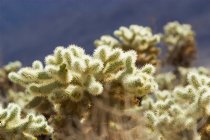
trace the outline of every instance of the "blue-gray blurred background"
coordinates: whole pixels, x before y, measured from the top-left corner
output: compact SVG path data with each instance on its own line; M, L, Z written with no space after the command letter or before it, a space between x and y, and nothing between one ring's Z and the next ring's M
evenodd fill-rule
M208 59L210 58L210 0L0 0L0 65L8 63L9 61L18 60L22 61L24 65L30 65L34 59L38 59L43 60L45 55L51 53L55 47L61 45L66 46L70 44L77 44L85 48L87 53L91 53L94 50L93 41L104 34L110 34L121 25L127 26L131 24L139 24L145 26L151 26L154 32L162 32L162 26L167 22L176 20L185 23L193 24L192 25L197 34L197 42L199 49L199 58L197 64L202 65L209 65Z

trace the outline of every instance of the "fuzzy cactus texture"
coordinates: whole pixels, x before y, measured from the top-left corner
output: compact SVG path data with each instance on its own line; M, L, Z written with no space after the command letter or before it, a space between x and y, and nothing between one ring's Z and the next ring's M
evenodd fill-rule
M9 89L7 88L10 88L12 83L9 81L8 76L9 73L12 72L16 71L20 68L21 68L22 65L21 62L17 61L13 62L11 62L1 68L0 69L0 92L1 90L2 94L6 94L3 92L7 92L5 91Z
M144 65L148 63L151 64L156 65L159 63L158 56L160 52L160 50L157 46L158 43L160 42L161 36L160 34L153 34L151 28L137 25L130 25L129 28L128 28L124 26L120 27L118 30L114 31L115 38L109 35L104 35L98 40L97 40L94 42L96 46L105 45L107 45L113 48L121 48L124 50L135 50L137 53L137 62L136 60L137 65L143 66Z
M200 67L193 66L193 61L196 57L197 53L196 48L195 34L190 25L177 22L171 22L164 25L164 34L159 34L153 33L151 28L138 25L123 26L114 32L115 37L108 35L104 35L99 39L94 42L96 47L92 54L87 54L83 48L76 45L70 45L67 47L60 46L56 47L53 53L45 57L45 62L35 60L31 66L22 67L19 61L11 63L0 68L0 105L0 140L100 140L190 140L210 140L210 69L202 66ZM160 52L162 48L158 46L159 42L167 47L167 51Z
M20 91L21 91L20 85L19 87L18 85L13 83L9 80L8 75L11 72L15 72L20 69L22 65L20 61L13 61L15 62L11 62L1 68L0 69L0 98L2 102L0 103L4 104L2 103L7 103L8 101L7 96L10 90L11 91L15 91L13 92Z
M62 123L67 124L68 115L76 116L81 120L87 120L88 116L84 117L84 113L90 111L95 106L93 101L95 97L100 99L106 98L107 94L112 97L113 103L123 102L124 98L118 98L124 94L124 96L132 99L138 96L143 96L158 89L158 87L153 76L155 69L152 65L148 64L138 69L135 64L137 55L135 51L132 50L124 52L121 48L113 48L103 45L96 48L92 56L85 54L85 52L82 48L75 45L71 45L67 48L61 47L57 47L52 55L48 55L45 59L45 67L41 62L37 60L33 62L32 67L21 68L18 72L11 72L9 75L10 80L25 87L29 97L32 95L35 99L33 100L34 104L38 104L42 98L46 99L50 102L47 106L53 105L53 110L57 113L57 117L50 116L56 128ZM118 85L121 92L114 91L111 87ZM40 100L36 100L37 97ZM60 123L56 122L59 120ZM119 104L117 105L121 108Z
M201 75L210 76L210 70L204 67L192 67L188 68L184 67L177 67L177 70L172 72L167 72L157 73L159 74L155 75L155 79L159 87L159 90L172 90L177 86L184 86L188 84L188 80L187 77L188 73L192 72L197 73Z
M168 73L160 73L155 76L155 78L160 90L169 90L174 88L174 83L175 85L176 81L177 78L175 74L171 72L166 72Z
M196 49L195 33L192 29L191 25L187 24L180 24L180 23L176 21L174 22L170 22L164 26L163 42L166 44L168 50L167 59L167 63L168 63L176 67L178 66L187 67L191 66L193 61L196 57L197 47Z
M148 119L148 126L154 131L158 131L162 138L168 140L168 139L179 140L177 139L184 140L196 140L201 138L197 130L202 124L206 121L210 114L210 78L204 75L201 75L197 73L192 72L188 74L188 84L184 87L176 87L172 92L166 90L157 92L154 96L155 98L150 97L146 97L142 102L142 107L144 111L145 109L145 114Z
M152 75L155 71L153 66L149 64L140 69L136 68L135 64L136 58L136 53L133 51L123 52L120 48L113 49L106 46L101 46L97 48L94 52L93 56L86 55L83 49L74 45L70 45L68 48L58 47L55 50L53 55L47 56L45 60L46 66L43 66L42 62L38 61L34 61L31 67L22 68L17 72L13 72L9 74L9 78L14 82L26 87L28 92L36 96L44 96L49 97L50 100L56 103L69 99L76 102L81 100L85 93L86 92L94 96L102 94L103 90L103 83L112 81L117 80L122 84L124 89L135 95L143 95L151 92L157 89L157 85L153 79Z
M5 109L1 107L0 110L0 138L3 140L37 140L37 136L43 135L43 134L47 135L51 133L52 133L53 129L49 126L44 116L40 115L31 114L27 114L23 119L21 116L21 109L17 104L11 103Z

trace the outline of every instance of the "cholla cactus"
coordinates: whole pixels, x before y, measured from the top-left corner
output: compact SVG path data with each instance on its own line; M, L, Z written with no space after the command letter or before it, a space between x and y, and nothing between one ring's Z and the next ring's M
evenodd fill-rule
M22 91L16 92L13 90L8 90L7 97L8 102L14 102L19 105L24 113L29 111L33 111L36 110L38 112L43 114L44 115L48 115L53 113L53 110L52 105L46 98L42 97L37 97L32 94L28 94L28 93Z
M142 103L142 107L146 112L146 116L148 119L148 126L160 134L162 138L167 140L171 139L178 140L176 139L185 140L200 139L197 130L202 124L210 115L210 78L204 75L201 75L197 73L191 72L193 73L188 74L188 80L189 84L184 87L176 87L172 92L168 91L162 91L158 92L154 95L156 99L149 97L145 98Z
M6 65L1 68L0 69L0 94L2 101L6 103L7 101L7 95L9 90L15 90L13 91L20 90L20 87L13 83L8 79L8 75L10 72L14 72L18 70L21 66L21 63L18 61L14 61L16 62L10 62L10 63Z
M155 78L159 88L159 90L170 90L174 88L174 84L176 83L176 77L177 79L176 75L171 72L166 72L168 73L161 73L156 75Z
M151 29L148 27L144 27L136 25L130 25L130 27L128 28L123 26L114 32L115 35L119 40L116 39L111 36L107 35L102 36L100 39L95 41L95 45L98 46L103 45L107 45L113 48L114 48L118 47L123 49L124 50L135 50L137 53L137 65L143 66L144 65L148 63L155 65L159 64L158 57L160 50L156 46L160 41L161 34L153 34Z
M74 101L79 101L83 95L85 90L90 92L90 94L95 95L101 94L103 88L101 84L95 79L94 74L102 70L103 64L98 60L93 59L89 56L84 54L84 50L73 45L66 49L62 47L57 47L54 52L54 55L50 55L45 59L46 65L45 69L40 61L35 61L30 69L30 67L23 68L17 73L11 73L9 76L11 80L20 84L27 87L28 91L33 94L39 96L47 96L51 100L55 102L60 102L69 98Z
M0 108L0 139L3 140L37 140L36 136L45 135L51 134L53 130L52 129L50 126L48 126L47 122L43 116L41 115L28 114L25 118L22 118L21 115L21 111L20 107L16 104L12 103L10 103L7 107L6 109Z
M184 86L188 84L188 82L187 77L188 73L193 72L203 75L210 76L210 72L207 68L203 67L193 67L189 68L183 67L178 67L176 73L168 72L160 73L156 75L155 76L156 81L159 87L159 90L172 90L177 86Z
M180 66L187 67L191 66L192 60L194 60L196 56L196 51L195 34L193 30L191 29L191 25L187 24L181 24L178 22L171 22L167 24L166 24L164 28L164 33L163 40L167 46L168 50L167 63L168 63L175 66Z
M49 100L54 105L54 109L58 116L52 116L53 121L56 126L55 130L63 132L64 124L67 125L69 120L69 115L73 116L77 116L77 119L86 120L89 118L83 116L96 107L95 98L107 100L105 96L109 95L111 100L116 104L118 103L116 96L124 96L123 101L128 97L142 96L154 91L158 88L153 76L155 69L152 65L146 65L140 69L136 67L135 63L136 61L136 51L129 51L125 52L118 48L114 49L108 46L99 46L94 52L92 56L86 54L82 48L71 44L68 48L58 47L55 50L53 55L50 55L45 58L46 67L39 61L34 61L31 67L22 68L17 72L13 72L9 74L9 78L14 82L24 86L30 94L37 98L44 98ZM112 88L117 82L119 86L121 93L114 92ZM39 102L39 100L35 100L35 102Z
M26 96L26 93L22 92L15 92L15 91L11 89L9 90L8 91L7 96L7 100L10 102L14 102L20 106L20 107L25 109L25 108L30 101L34 98L33 96L29 95Z
M27 87L28 91L33 94L39 96L47 96L55 102L60 102L67 99L71 99L73 101L79 101L84 96L84 92L87 92L93 95L100 95L103 91L103 82L107 82L111 80L119 80L123 84L125 89L134 92L134 94L141 94L143 95L152 91L157 88L152 76L149 76L154 73L154 69L152 65L147 65L141 69L137 69L135 66L136 53L134 51L124 52L120 49L112 49L106 46L102 46L97 48L94 53L92 57L85 54L83 49L78 47L74 45L70 45L68 48L58 47L55 50L54 55L50 55L45 59L46 67L44 67L40 61L35 61L30 69L30 67L23 68L17 73L10 73L9 78L13 81Z
M9 81L8 76L8 74L11 72L17 71L21 66L21 63L18 61L14 61L16 62L12 62L6 65L1 68L0 69L0 87L1 91L4 91L10 87L10 84L13 84Z
M178 74L177 78L179 79L179 85L186 85L187 83L187 76L189 72L193 72L203 75L210 76L210 72L209 69L208 69L204 67L199 67L195 68L195 67L188 68L182 67L178 67Z

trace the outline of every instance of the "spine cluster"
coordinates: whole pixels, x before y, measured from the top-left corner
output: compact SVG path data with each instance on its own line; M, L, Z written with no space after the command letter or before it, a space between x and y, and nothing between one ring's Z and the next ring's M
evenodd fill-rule
M128 28L123 26L118 29L119 30L114 31L115 38L109 35L105 35L100 38L100 39L95 41L95 45L98 46L103 45L107 45L113 48L117 48L115 47L121 48L124 50L135 50L137 53L137 60L136 64L141 66L147 64L147 63L155 65L156 65L160 62L157 60L158 54L159 56L160 49L155 46L160 42L161 36L160 34L153 34L151 28L147 27L140 26L136 25L132 25Z
M47 56L45 60L46 65L45 68L40 61L34 61L31 67L22 68L17 72L13 72L9 74L9 78L14 82L26 87L28 91L36 96L45 96L54 102L61 102L68 98L73 101L77 101L81 100L85 92L87 92L92 95L98 95L102 94L103 90L103 83L109 82L115 80L120 81L125 89L134 94L143 95L149 93L157 88L157 86L153 79L152 75L154 72L154 67L151 65L145 65L142 69L138 69L135 65L136 57L136 53L133 51L124 52L120 49L116 48L116 49L109 48L108 46L101 46L97 48L94 52L93 56L86 55L83 49L74 45L70 45L68 48L58 47L55 50L53 55Z
M154 98L149 96L144 99L142 103L142 109L145 110L145 114L148 120L148 126L154 131L158 131L161 136L165 139L175 139L173 140L182 139L199 139L199 135L196 130L200 128L198 121L203 121L205 122L209 115L210 107L210 78L205 75L203 75L196 73L192 72L188 74L188 85L181 87L177 87L172 91L160 91L154 94Z
M167 63L177 67L178 66L189 67L191 66L193 61L196 57L196 53L197 49L196 50L195 34L193 30L192 29L191 25L187 24L181 24L178 22L170 22L164 26L164 30L163 41L166 45L168 50L167 61Z
M11 103L5 109L1 108L0 109L0 138L4 140L14 140L12 139L19 140L34 140L38 139L35 137L44 134L46 135L52 133L52 129L48 124L44 116L40 115L30 114L26 115L23 119L21 116L21 109L17 104Z
M5 140L37 140L50 139L55 140L78 139L143 139L154 140L158 138L161 140L206 140L210 138L210 70L203 67L193 68L191 66L196 54L195 34L190 25L176 22L170 22L164 26L164 34L154 34L150 28L136 25L132 25L128 27L123 26L114 32L114 37L110 35L104 35L99 39L94 42L96 47L92 54L87 54L83 48L76 45L70 45L67 47L60 46L56 47L53 53L45 57L45 62L37 60L32 63L32 66L21 68L21 63L17 62L11 63L0 69L0 99L3 107L0 107L0 139ZM159 56L160 52L158 45L162 41L168 50L162 60ZM155 137L151 135L151 130Z

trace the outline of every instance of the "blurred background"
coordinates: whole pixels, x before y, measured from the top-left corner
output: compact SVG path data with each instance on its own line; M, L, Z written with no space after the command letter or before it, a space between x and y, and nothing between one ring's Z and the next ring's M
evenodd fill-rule
M56 46L66 46L70 44L76 44L83 47L87 53L92 53L94 48L93 41L104 34L112 34L115 29L122 25L127 26L131 24L137 24L151 27L155 33L161 32L163 27L167 22L176 20L182 23L187 23L191 24L196 32L197 44L199 48L199 55L197 65L203 65L210 66L209 57L210 59L210 0L148 0L18 0L0 0L0 65L6 64L10 61L18 60L22 61L24 65L29 65L36 59L43 60L45 55L52 53L52 52Z

